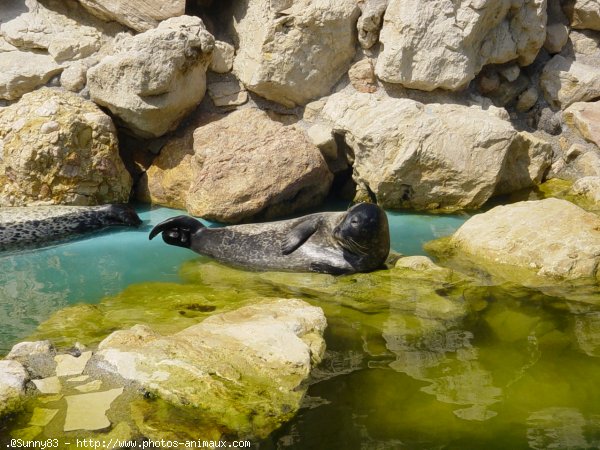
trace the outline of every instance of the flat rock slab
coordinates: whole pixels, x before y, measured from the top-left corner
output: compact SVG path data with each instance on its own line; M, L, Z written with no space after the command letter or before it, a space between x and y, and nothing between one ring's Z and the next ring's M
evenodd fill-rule
M60 393L62 387L59 379L57 376L55 376L42 379L32 380L34 384L39 391L44 394L56 394Z
M85 430L97 430L109 427L111 424L106 416L106 412L114 400L123 393L123 388L117 388L106 391L68 396L65 397L67 404L67 410L64 428L64 431Z
M92 355L92 351L84 352L78 357L75 357L71 355L66 354L58 355L54 358L57 364L56 372L57 376L65 376L80 375L83 371L87 363Z
M35 408L33 412L32 417L30 420L29 425L34 426L44 427L49 424L51 420L55 417L59 410L57 409Z

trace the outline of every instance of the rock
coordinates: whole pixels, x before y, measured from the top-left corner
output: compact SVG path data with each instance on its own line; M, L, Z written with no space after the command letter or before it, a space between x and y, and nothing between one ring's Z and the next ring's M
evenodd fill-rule
M540 77L540 84L547 101L556 108L564 109L576 102L593 100L600 97L600 50L598 50L598 39L580 32L572 31L570 35L572 49L566 49L552 58L545 66Z
M512 82L516 80L519 76L521 72L519 66L515 64L510 64L506 66L499 69L499 73L509 82Z
M19 362L12 360L0 360L0 415L4 415L16 409L20 403L21 398L24 394L25 390L25 383L29 380L29 376L26 370Z
M570 19L570 24L573 29L583 29L600 30L600 4L594 0L573 0L566 2L566 8L565 8Z
M90 392L97 391L101 388L102 384L102 380L94 380L89 382L82 385L76 386L75 385L75 389L81 392L86 393Z
M62 354L54 356L57 363L56 372L57 376L66 376L81 375L92 355L92 351L88 351L83 353L77 357L67 354Z
M102 342L96 355L100 359L99 367L140 384L143 388L176 405L187 405L201 409L207 421L214 420L224 428L239 435L264 437L281 423L296 413L305 390L300 384L309 374L311 367L319 361L324 351L323 333L326 323L322 310L297 299L275 299L257 303L228 313L216 315L170 336L160 336L148 331L144 333L150 337L140 340L136 337L144 327L115 333Z
M64 431L85 430L96 430L108 428L111 424L105 414L110 407L112 402L124 392L122 387L106 391L66 396L67 409L64 427Z
M600 147L600 101L595 102L580 102L574 103L565 110L563 114L563 119L565 123L572 128L576 129L583 138L599 147Z
M358 36L359 43L363 49L368 49L378 42L383 16L388 4L388 0L368 0L360 4L361 10L361 14L357 22Z
M44 394L58 394L61 392L62 388L61 384L57 375L52 377L32 380L38 391Z
M212 58L209 65L209 69L214 72L219 73L226 73L232 70L235 53L235 48L230 44L222 41L216 40L215 45L213 52Z
M19 102L0 110L0 206L15 206L39 203L87 205L128 202L132 181L119 156L116 131L110 118L91 102L71 93L44 88L23 96Z
M353 177L358 186L366 186L376 197L379 204L389 208L409 207L419 209L456 208L477 208L484 204L492 195L524 188L540 182L545 171L549 166L552 152L549 145L528 133L518 132L507 122L490 113L493 107L486 111L478 108L452 104L424 104L405 98L392 98L381 95L357 93L347 94L342 92L330 96L323 110L323 118L333 124L334 132L343 135L354 154Z
M188 16L183 16L166 20L153 29L132 37L126 37L115 43L115 53L104 58L87 72L90 97L99 105L107 107L130 132L137 136L145 138L160 136L173 129L203 98L206 87L206 71L214 44L214 38L207 31L200 18Z
M11 51L1 53L0 62L0 98L8 100L14 100L44 84L52 77L61 72L62 67L55 62L52 57L45 55L35 53L19 51Z
M517 99L516 107L517 111L521 112L525 112L530 110L537 102L539 95L538 91L535 86L531 86L520 94Z
M559 53L567 43L569 34L568 21L564 14L559 0L548 0L547 5L547 11L548 17L546 29L546 39L544 43L544 49L548 51L551 54Z
M377 81L374 72L373 65L369 59L364 59L357 62L350 67L348 74L352 86L359 92L372 93L377 90Z
M338 79L346 72L355 52L355 26L359 11L355 0L302 0L291 2L272 2L268 0L245 0L234 3L233 26L238 43L234 66L234 72L247 89L259 95L289 107L305 104L310 100L327 94Z
M215 82L208 84L208 92L215 106L221 107L224 106L238 106L248 102L248 92L242 87L238 81L234 80L232 81L227 81Z
M520 282L521 272L533 272L538 276L552 278L559 280L598 276L598 265L600 261L600 217L588 212L565 200L549 198L543 200L522 202L496 207L489 211L472 217L456 231L449 241L449 245L452 251L487 269L491 268L502 273L505 278Z
M600 204L600 176L588 176L580 179L575 182L572 187L571 190L573 194L582 196L586 199L596 204Z
M13 346L9 353L5 357L5 359L13 359L22 362L38 355L48 355L54 352L53 344L48 340L41 341L29 342L27 341L21 342Z
M406 87L428 91L438 88L456 90L465 87L486 64L496 64L516 60L522 67L531 64L545 40L546 2L535 0L521 0L514 2L507 0L484 0L456 5L438 0L430 0L425 4L418 0L390 0L385 15L380 37L383 47L375 68L377 76L383 81L402 84Z
M183 15L185 12L185 0L169 0L165 1L155 0L79 0L80 3L91 13L103 20L108 21L116 21L139 32L146 31L157 26L162 21L169 18Z
M316 124L307 129L307 135L315 146L319 148L324 157L328 160L335 160L338 156L338 151L334 136L333 136L331 128L323 125L324 124Z
M186 207L191 214L211 220L226 222L236 222L256 216L271 218L293 213L319 204L329 192L332 176L319 150L311 144L304 132L292 126L285 126L270 119L265 112L252 108L233 112L224 118L196 129L194 133L194 143L195 163L192 168L192 183L186 198ZM264 171L265 160L269 165L269 171Z
M56 409L38 408L34 408L32 416L29 422L29 425L32 426L44 427L49 424L51 420L52 420L60 410Z
M73 92L79 92L85 87L87 80L87 71L92 64L84 64L80 62L75 62L68 67L61 73L60 82L61 86L66 89Z
M8 42L21 49L36 50L46 50L55 61L60 62L71 61L87 57L99 51L121 28L95 20L74 0L46 0L42 2L35 0L27 0L25 3L30 11L18 15L0 25L0 32Z

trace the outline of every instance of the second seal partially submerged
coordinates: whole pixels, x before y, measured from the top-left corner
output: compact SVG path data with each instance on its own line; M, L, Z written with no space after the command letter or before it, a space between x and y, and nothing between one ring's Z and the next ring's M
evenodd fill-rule
M387 217L384 211L375 204L361 203L344 212L329 212L312 214L300 218L267 223L238 225L212 229L204 227L198 220L188 216L179 216L168 219L157 225L150 233L150 240L161 232L164 241L169 244L186 248L234 266L257 270L276 270L344 274L373 271L383 266L390 250L390 241Z

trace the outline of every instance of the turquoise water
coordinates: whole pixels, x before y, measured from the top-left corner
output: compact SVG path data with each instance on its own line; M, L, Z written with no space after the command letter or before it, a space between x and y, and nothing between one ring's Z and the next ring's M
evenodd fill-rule
M144 223L139 229L119 229L97 233L83 239L47 248L0 256L0 354L7 352L13 344L26 337L54 311L76 303L96 303L103 297L117 294L131 284L152 281L174 282L179 280L178 273L181 263L196 258L196 254L188 250L166 245L160 238L149 241L148 234L152 227L166 218L181 214L181 211L165 208L139 207L138 212ZM424 254L422 244L431 239L452 233L467 217L409 214L391 212L389 218L393 249L404 254ZM343 205L333 205L339 210L343 209ZM203 222L211 227L215 224Z

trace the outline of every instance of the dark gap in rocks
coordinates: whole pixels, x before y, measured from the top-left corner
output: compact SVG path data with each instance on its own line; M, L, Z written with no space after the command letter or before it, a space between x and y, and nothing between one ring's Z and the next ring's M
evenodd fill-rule
M343 133L334 133L334 138L337 149L337 158L333 159L326 158L329 170L333 173L334 178L327 198L331 200L343 200L352 201L356 193L356 184L352 177L353 173L354 151L346 142Z
M227 38L233 10L234 0L187 0L185 14L201 17L209 32L217 39L226 41L231 43L231 39Z

